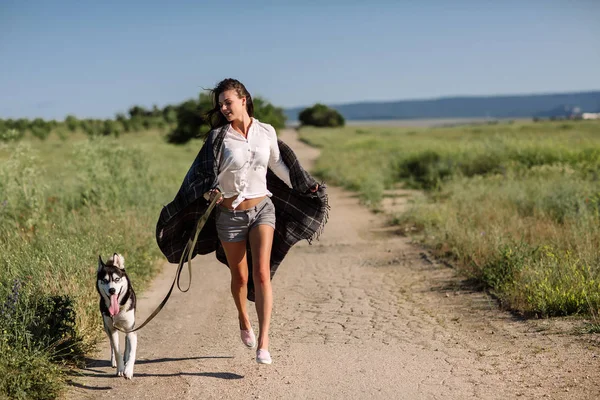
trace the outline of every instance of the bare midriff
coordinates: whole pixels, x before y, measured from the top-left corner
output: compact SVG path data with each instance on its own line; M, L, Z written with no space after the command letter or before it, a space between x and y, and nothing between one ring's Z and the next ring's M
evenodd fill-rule
M266 198L266 195L261 197L248 199L243 200L237 207L236 210L245 210L253 207L260 203L260 202ZM232 211L232 205L235 200L238 197L236 196L229 198L224 198L220 205Z

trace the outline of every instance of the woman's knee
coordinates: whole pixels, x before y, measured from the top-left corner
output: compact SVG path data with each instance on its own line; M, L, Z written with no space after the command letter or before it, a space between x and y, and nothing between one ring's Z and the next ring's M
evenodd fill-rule
M262 285L266 283L270 283L270 271L267 264L267 266L266 267L260 268L255 268L253 272L253 279L255 283L255 284Z
M238 287L242 287L247 286L248 282L248 276L247 274L235 273L232 271L231 280L232 286Z

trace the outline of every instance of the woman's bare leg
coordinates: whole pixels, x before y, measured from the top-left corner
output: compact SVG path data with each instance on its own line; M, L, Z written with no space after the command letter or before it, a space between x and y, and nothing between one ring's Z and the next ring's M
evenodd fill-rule
M248 267L246 253L246 240L238 242L221 242L224 248L231 275L231 291L238 313L240 329L249 330L251 326L247 310L247 294L248 272Z
M274 230L270 225L259 225L250 231L249 236L252 255L253 272L253 279L255 287L255 302L258 318L260 330L257 348L268 350L269 342L269 329L273 302L272 291L270 276L270 261Z

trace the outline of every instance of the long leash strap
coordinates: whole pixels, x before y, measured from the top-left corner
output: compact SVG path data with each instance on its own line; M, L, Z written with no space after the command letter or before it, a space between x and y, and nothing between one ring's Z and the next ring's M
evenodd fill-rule
M160 304L148 318L139 326L131 330L124 330L119 328L113 324L114 328L124 333L130 333L141 329L155 317L162 309L171 295L176 282L179 290L185 293L190 289L192 277L192 273L191 262L194 249L200 232L203 228L212 211L222 196L221 192L217 192L217 196L212 200L207 209L198 222L194 235L188 241L184 249L178 265L175 277L167 294ZM185 263L186 257L187 259L189 278L188 287L184 290L181 289L180 282L181 273Z

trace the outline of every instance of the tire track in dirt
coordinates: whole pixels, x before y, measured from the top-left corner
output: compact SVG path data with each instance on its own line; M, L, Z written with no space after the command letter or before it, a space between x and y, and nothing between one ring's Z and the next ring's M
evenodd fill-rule
M497 310L496 304L484 294L471 290L451 269L436 262L424 251L385 226L385 216L373 214L360 206L354 194L330 187L331 216L321 240L310 245L303 241L291 250L273 280L275 304L272 321L271 350L274 362L271 366L258 366L254 360L254 352L244 348L239 339L235 307L229 293L229 271L211 255L195 258L192 288L187 294L175 293L161 313L139 333L138 360L132 382L114 376L109 364L108 342L104 343L80 377L76 377L67 399L125 398L194 399L198 398L235 399L498 399L514 398L593 399L600 397L600 380L597 335L575 336L569 332L571 324L560 321L521 321ZM140 298L138 319L142 320L163 299L176 266L167 265L148 291ZM308 169L319 152L297 141L294 131L283 131L282 137L294 150ZM251 317L254 327L258 324L252 309Z

